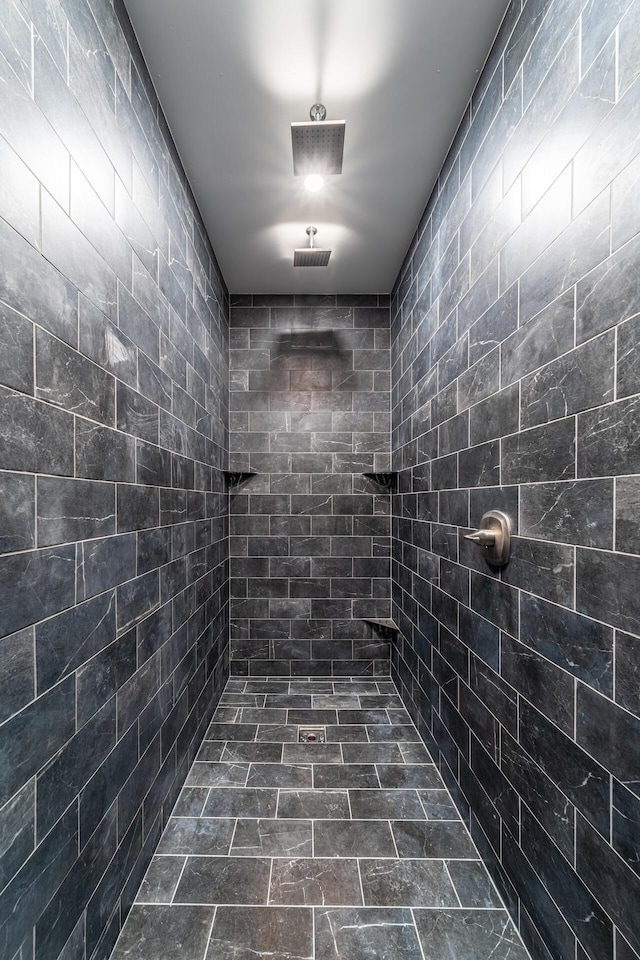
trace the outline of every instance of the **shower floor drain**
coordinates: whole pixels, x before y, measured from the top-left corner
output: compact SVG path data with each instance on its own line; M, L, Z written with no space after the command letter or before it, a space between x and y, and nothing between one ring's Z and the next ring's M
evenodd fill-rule
M298 741L304 743L324 743L326 738L325 735L325 728L320 726L313 727L300 727L299 732Z

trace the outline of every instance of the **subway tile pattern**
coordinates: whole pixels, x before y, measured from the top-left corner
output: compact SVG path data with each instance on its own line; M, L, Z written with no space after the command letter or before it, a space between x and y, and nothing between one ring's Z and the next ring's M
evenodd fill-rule
M389 296L238 295L230 298L230 459L233 469L254 474L230 492L231 669L234 675L387 675L390 642L361 618L390 616L390 491L370 474L389 472Z
M108 958L228 675L228 499L223 476L228 448L228 296L123 6L107 1L6 2L0 29L0 479L0 952L8 960L97 960Z
M194 960L264 955L301 960L355 960L375 956L413 960L474 957L478 960L527 960L528 956L440 776L390 679L275 678L230 679L143 881L114 952L112 960L157 960L158 956ZM317 720L322 711L327 743L298 743L298 725Z
M392 462L399 475L392 530L393 616L402 631L393 649L393 674L408 709L437 762L533 956L542 959L640 957L638 857L640 704L637 692L640 636L638 506L638 309L640 90L638 67L640 2L586 0L512 1L398 278L392 300ZM515 533L511 563L497 572L464 536L493 507L511 515Z

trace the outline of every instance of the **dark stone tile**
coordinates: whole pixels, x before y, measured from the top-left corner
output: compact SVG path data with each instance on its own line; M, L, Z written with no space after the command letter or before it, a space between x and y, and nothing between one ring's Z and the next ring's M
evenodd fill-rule
M423 820L425 815L416 790L361 790L357 789L349 791L349 797L352 814L355 819L366 820L391 819L414 820Z
M76 472L78 476L98 480L108 480L131 483L135 481L135 440L131 437L89 421L76 418L75 427Z
M265 943L269 945L269 951L273 957L285 957L291 960L310 960L313 956L313 910L304 908L252 907L239 907L224 906L218 907L207 954L208 959L233 960L254 956L264 950Z
M399 960L421 960L420 949L410 910L397 909L316 909L315 914L315 947L317 960L356 960L363 957L393 957Z
M157 848L157 854L190 855L202 855L223 856L228 854L234 830L235 823L234 819L210 819L204 817L173 817L168 821Z
M473 859L477 857L476 850L466 829L461 822L394 821L391 826L400 858L416 859L421 858L432 859Z
M35 848L35 781L31 780L5 804L0 815L0 881L3 885L3 890L18 872Z
M151 904L170 904L176 889L185 861L185 856L154 856L149 866L136 898L136 902Z
M174 898L174 903L209 904L267 904L270 869L270 861L266 859L235 857L195 857L188 858Z
M611 548L613 536L613 480L595 480L561 483L526 485L521 491L520 534L526 536L594 547Z
M360 867L365 903L369 906L442 907L457 906L457 898L442 861L426 860L373 860L361 860Z
M508 384L519 379L531 371L546 364L565 353L573 347L574 306L573 293L564 295L522 326L503 343L501 350L501 359L503 383Z
M578 611L622 629L632 631L636 629L640 612L640 601L636 587L640 570L639 566L640 560L636 557L593 550L578 549L576 553L576 606Z
M8 553L31 549L35 546L35 489L34 478L25 474L3 473L0 477L0 535L0 553Z
M583 477L612 476L637 473L640 468L640 446L636 432L633 427L640 401L635 397L600 407L601 408L581 414L578 418L578 476Z
M312 852L312 821L296 820L287 820L279 818L266 820L238 820L231 849L231 856L264 857L301 857L310 856Z
M528 954L505 910L418 910L413 913L424 954L425 960L434 960L448 953L460 960L527 960Z
M452 879L458 896L463 907L490 908L500 909L502 905L494 885L490 878L486 868L480 861L464 860L452 860L447 863L447 868Z
M217 787L210 790L202 807L199 812L193 811L193 816L214 817L250 817L263 818L275 816L278 797L276 789ZM181 813L176 815L186 815Z
M34 388L33 334L33 324L5 304L0 304L0 336L3 347L2 355L0 359L0 381L3 385L27 394L33 394Z
M459 819L459 814L452 800L444 789L435 789L431 790L424 790L418 792L428 820L455 820Z
M177 960L184 955L185 950L191 952L196 956L203 956L207 946L214 912L212 908L187 905L149 905L137 904L132 907L113 954L114 960L152 960L160 953L169 960Z
M640 304L640 294L633 266L637 259L640 241L635 239L608 258L578 283L576 307L576 342L581 343L636 314Z
M192 786L231 787L242 787L246 785L249 768L248 763L196 762L192 767L187 776L187 785Z
M295 765L289 764L275 765L263 763L253 763L250 768L247 785L253 787L273 787L310 788L312 784L312 765Z
M631 869L637 874L640 872L637 855L638 843L640 839L640 799L613 780L612 818L612 845Z
M75 545L67 545L52 548L15 554L0 558L0 608L3 612L0 634L5 635L10 634L30 624L48 617L73 604L75 591L74 585L75 573Z
M60 475L73 475L73 417L68 413L24 395L0 388L0 439L3 449L3 468L13 470Z
M37 516L38 544L44 546L111 535L115 533L115 490L113 484L98 483L90 481L48 477L39 477L37 481L38 507Z
M346 791L313 789L313 790L279 790L277 814L279 818L312 819L327 819L340 820L349 819L350 815L349 796Z
M377 788L379 784L375 768L372 764L342 764L336 763L325 766L320 764L314 767L313 779L314 787L328 789L353 788Z
M504 582L542 596L552 601L571 607L574 603L574 547L552 543L515 537L512 541L512 551L511 558L503 573Z
M307 859L276 860L273 865L271 878L269 900L270 904L337 906L344 905L353 906L362 904L359 873L356 860L318 859Z
M115 380L110 374L57 339L38 329L36 333L36 397L69 411L107 425L113 425L115 421Z
M539 427L530 429L506 438L502 440L502 470L501 479L504 484L574 479L576 470L575 431L575 423L573 418L567 418ZM583 469L578 468L580 476L585 476ZM593 416L584 413L583 417ZM588 475L594 475L592 470Z
M319 820L314 822L314 854L319 857L395 857L396 853L389 823L385 821L362 820L328 821Z
M622 706L636 714L640 714L640 685L639 681L640 661L640 639L616 630L615 639L616 681L615 699ZM601 692L610 693L610 686Z
M640 720L607 698L583 684L578 684L576 696L576 739L578 744L632 791L640 796L640 779L638 775L638 763L640 747Z
M77 601L89 599L135 576L136 568L136 546L135 535L129 534L80 543L77 548Z
M613 638L611 628L601 623L575 613L562 607L550 604L541 599L522 593L520 603L520 637L521 641L572 674L604 693L610 692L612 687L613 653Z

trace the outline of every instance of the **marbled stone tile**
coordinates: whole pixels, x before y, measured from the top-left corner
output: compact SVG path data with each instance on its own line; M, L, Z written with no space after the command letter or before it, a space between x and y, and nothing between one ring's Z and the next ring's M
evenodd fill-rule
M223 904L267 904L270 870L270 863L268 859L233 857L197 857L188 857L174 897L174 903Z
M5 304L0 304L0 336L3 347L2 355L0 359L0 381L3 385L27 394L33 394L34 386L33 335L33 324Z
M369 906L441 907L457 906L457 899L452 885L444 866L444 862L436 860L389 860L372 859L360 861L360 867L365 903Z
M396 852L389 823L381 820L348 820L339 822L334 820L325 821L319 820L314 822L314 854L319 857L396 857Z
M339 789L361 787L371 787L375 789L379 784L376 769L373 764L357 763L340 764L336 763L327 766L316 764L313 769L313 786L322 789Z
M212 786L220 787L225 786L230 787L235 786L240 787L246 784L250 765L246 763L196 762L191 769L186 782L188 786Z
M274 789L221 787L215 787L210 790L202 800L202 788L185 788L185 792L197 790L199 795L193 798L193 805L174 809L174 816L181 816L190 815L208 817L251 817L262 818L275 816L278 797L278 792ZM197 813L197 807L201 802L203 805Z
M188 855L210 855L219 856L228 854L236 822L232 819L209 819L204 815L200 817L173 817L169 819L156 850L157 854Z
M303 763L322 764L326 763L337 764L341 764L343 759L340 745L327 743L317 744L297 743L299 744L285 744L283 758L285 763Z
M447 862L447 869L456 889L456 893L463 907L492 908L500 909L502 905L500 898L484 864L480 861L466 860L452 860Z
M30 627L4 638L0 644L0 718L3 722L35 698L36 691L36 667L34 653L34 629Z
M387 726L367 726L367 732L370 742L420 742L420 737L414 726L402 723L398 724L392 723Z
M407 821L397 820L392 822L392 829L398 853L401 858L452 859L474 859L477 854L467 831L461 822L448 823L421 821Z
M185 863L185 856L154 856L150 863L142 883L136 897L136 903L158 904L162 903L169 904L171 902Z
M358 819L376 820L383 819L422 820L425 815L416 790L349 790L349 800L353 818Z
M274 860L271 878L269 900L271 904L337 906L358 906L362 904L362 898L357 861L346 859L306 859Z
M350 801L347 792L333 789L324 791L319 789L307 790L289 790L283 789L279 791L277 813L278 817L301 819L332 819L337 820L350 819Z
M358 960L362 957L393 957L399 960L421 960L420 948L410 909L348 909L331 908L315 910L315 944L317 960Z
M505 910L472 910L468 911L452 910L416 910L414 916L425 960L437 960L447 953L463 960L527 960L528 955Z
M226 762L264 762L281 763L283 758L283 745L276 743L232 742L225 744L220 757L212 757L208 759L221 759ZM198 759L207 759L199 755ZM203 748L207 743L214 745L209 742L205 741Z
M118 960L154 960L159 952L169 960L177 960L184 955L185 949L195 956L203 955L207 947L214 912L212 908L188 905L173 906L136 904L132 908L112 956Z
M231 856L262 857L309 857L312 852L312 821L290 820L279 818L264 820L238 820L233 838Z
M263 952L266 944L272 956L289 958L293 960L313 960L313 910L301 908L280 908L240 907L222 906L217 909L209 946L206 956L207 960L250 957Z

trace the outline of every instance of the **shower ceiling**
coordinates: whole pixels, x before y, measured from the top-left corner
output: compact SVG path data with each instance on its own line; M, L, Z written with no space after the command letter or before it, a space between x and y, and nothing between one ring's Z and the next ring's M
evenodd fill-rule
M230 291L273 293L359 293L389 292L508 2L503 0L221 0L124 0ZM290 123L308 119L310 105L318 100L327 106L327 119L346 119L343 173L328 178L322 191L311 194L293 173ZM322 271L293 269L292 254L309 222L316 224L326 247L333 250L330 265Z

